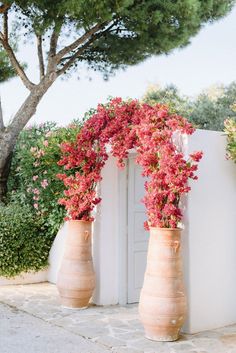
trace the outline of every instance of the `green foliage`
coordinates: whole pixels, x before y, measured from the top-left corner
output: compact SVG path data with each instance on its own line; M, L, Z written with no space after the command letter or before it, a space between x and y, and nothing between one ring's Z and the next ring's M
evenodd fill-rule
M231 119L227 119L225 122L225 131L227 135L227 156L228 158L233 160L236 164L236 120Z
M194 99L186 96L182 96L175 86L168 86L164 88L160 88L159 86L154 86L148 89L143 98L144 101L150 104L159 103L165 104L169 106L172 112L185 116L187 118L198 128L209 130L223 131L225 119L229 117L236 118L235 101L236 103L236 81L227 86L214 86L202 93Z
M98 1L90 0L56 0L52 1L40 0L18 0L8 2L13 4L12 11L16 12L16 19L19 31L23 30L26 35L35 32L45 35L55 24L58 29L63 28L62 32L68 37L73 35L77 36L86 31L97 23L107 25L106 33L99 37L78 57L78 61L86 61L90 67L107 72L116 68L141 62L151 55L157 55L169 52L177 47L182 47L188 44L191 37L197 34L203 24L220 18L230 11L236 0L191 0L171 1L149 0L145 1L133 0L119 0L115 1L107 0ZM110 31L108 27L113 24Z
M42 218L38 217L32 211L30 207L26 205L18 205L13 203L6 206L0 206L0 275L9 277L17 275L22 272L26 272L30 270L36 271L42 269L48 265L48 257L53 238L47 235L47 227L44 223Z
M35 213L43 219L51 236L55 236L65 216L65 209L57 203L58 199L63 196L63 183L55 176L59 173L64 172L63 168L58 166L57 162L61 158L60 147L61 143L67 141L74 141L81 127L81 123L77 122L67 127L58 127L53 123L48 123L38 126L33 126L22 131L18 140L13 157L12 166L9 178L8 185L9 192L8 197L10 201L15 201L22 205L26 204L30 206Z
M0 83L4 82L8 80L16 75L15 72L12 67L7 56L6 55L5 51L0 47Z
M210 130L223 131L224 127L224 121L229 117L236 117L236 113L233 108L234 104L236 101L236 82L232 82L229 86L223 87L225 86L212 87L202 94L201 93L193 103L193 110L190 116L190 120L194 122L198 126L204 129Z
M143 98L143 101L151 105L153 105L157 103L160 103L168 106L170 112L185 116L190 115L191 109L191 105L188 97L182 96L176 86L172 85L168 85L164 88L159 87L161 86L156 85L154 86L150 86L145 94Z
M17 75L11 64L10 60L1 44L0 45L0 83L5 82L14 77L17 76ZM18 46L19 36L14 33L14 35L11 35L10 42L10 43L14 51L17 52L18 50ZM25 63L21 63L22 68L25 69L27 68L27 64L24 62Z

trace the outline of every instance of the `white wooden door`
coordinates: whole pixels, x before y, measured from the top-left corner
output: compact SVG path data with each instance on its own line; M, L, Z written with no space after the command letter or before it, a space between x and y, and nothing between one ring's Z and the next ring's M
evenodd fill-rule
M144 230L143 224L146 219L145 208L141 200L144 195L144 184L145 180L141 174L141 169L135 162L135 154L128 159L128 279L128 303L134 303L139 301L140 291L143 284L144 272L145 272L148 241L148 232Z

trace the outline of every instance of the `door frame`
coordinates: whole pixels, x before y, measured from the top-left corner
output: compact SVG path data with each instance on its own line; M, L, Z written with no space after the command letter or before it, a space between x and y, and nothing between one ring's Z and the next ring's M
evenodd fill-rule
M135 158L136 151L137 150L133 149L129 151L129 155L125 163L124 170L119 171L118 178L118 240L118 252L119 266L118 264L119 272L119 291L118 296L120 305L126 305L128 302L128 240L129 242L128 235L128 216L129 212L128 207L128 197L129 175L129 158Z
M119 291L118 296L120 305L126 305L128 302L128 165L129 161L126 161L124 170L119 171L118 180L118 237L118 249L119 255L118 253L119 264L118 269L119 267Z

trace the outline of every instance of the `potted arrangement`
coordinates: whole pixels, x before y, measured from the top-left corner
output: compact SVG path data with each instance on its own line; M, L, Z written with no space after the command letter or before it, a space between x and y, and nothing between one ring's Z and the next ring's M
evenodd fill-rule
M61 303L65 306L70 307L87 307L95 286L95 276L93 268L91 252L92 223L94 219L92 215L93 208L102 200L97 196L96 187L101 178L101 171L108 157L106 146L109 142L113 147L112 154L118 158L118 164L122 165L123 158L126 156L127 152L126 144L120 141L125 141L125 137L130 133L131 127L132 111L138 106L137 102L131 103L123 103L121 99L115 99L106 105L99 105L97 110L85 123L74 143L65 143L61 145L62 155L59 165L64 166L66 173L62 174L58 174L58 178L62 180L65 186L64 197L59 200L60 204L65 206L67 213L67 235L65 251L58 277L57 284L61 299Z
M91 251L92 221L78 220L70 220L67 224L67 236L65 250L57 280L57 287L60 295L61 303L64 307L79 308L86 308L88 305L94 289L95 287L95 275L93 267Z
M145 185L146 193L143 201L147 209L148 221L145 225L150 232L146 272L140 297L139 308L140 317L144 327L146 338L157 341L173 341L178 339L180 329L184 322L186 314L186 299L184 288L180 251L181 237L181 230L179 226L182 216L180 202L183 195L190 191L188 179L196 179L197 162L202 158L202 152L196 152L190 155L187 161L174 142L174 135L176 131L187 134L192 134L194 129L185 119L179 116L168 116L167 111L163 108L155 117L147 115L142 121L137 130L139 138L138 156L137 161L143 168L143 174L149 178Z
M77 150L73 144L64 144L62 147L64 156L58 164L64 165L67 170L71 169L77 171L72 175L58 174L58 178L64 181L66 188L64 192L65 196L59 200L60 204L65 206L67 213L67 236L64 255L62 261L57 280L57 286L60 296L62 305L67 307L82 308L87 307L95 287L95 274L93 266L91 249L92 233L92 226L93 218L91 215L92 208L100 201L96 196L96 187L97 183L100 179L98 164L98 160L99 156L89 148L92 146L89 141L83 138L82 134L79 134L77 140L81 147Z

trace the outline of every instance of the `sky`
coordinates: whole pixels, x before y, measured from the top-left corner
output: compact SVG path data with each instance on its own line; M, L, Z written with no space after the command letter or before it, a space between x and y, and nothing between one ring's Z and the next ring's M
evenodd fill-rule
M30 124L48 121L55 121L60 125L65 125L75 118L82 118L84 113L99 103L106 102L109 96L127 98L142 98L149 85L158 84L162 86L173 84L177 86L182 94L194 97L208 87L214 84L222 84L227 85L236 79L236 7L226 17L212 24L208 24L191 40L191 44L183 49L176 49L170 55L155 56L138 65L128 68L124 71L117 72L115 76L110 78L108 82L103 80L101 73L88 72L85 67L70 78L65 80L58 79L45 95L39 105L35 116L31 119ZM12 118L28 94L20 79L16 78L0 86L0 93L2 102L4 118L6 123ZM16 55L28 63L28 73L32 81L36 81L38 73L37 68L38 63L33 45L27 45Z

